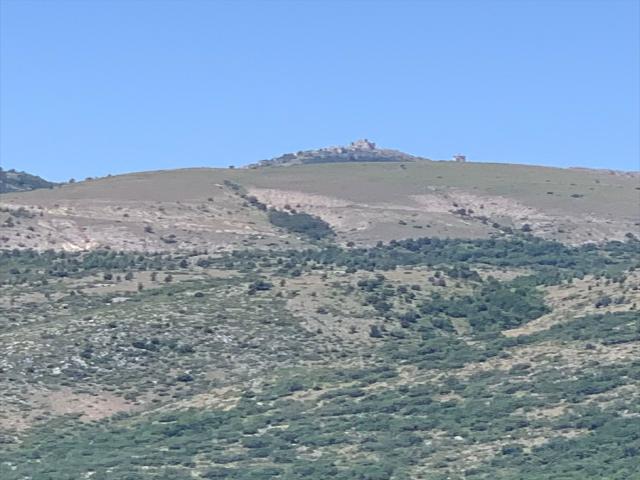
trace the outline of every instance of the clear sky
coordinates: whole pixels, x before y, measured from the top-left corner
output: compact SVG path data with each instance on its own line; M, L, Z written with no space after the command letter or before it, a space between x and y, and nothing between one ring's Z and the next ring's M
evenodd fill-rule
M292 151L343 144L364 136L384 146L438 160L463 152L470 160L638 170L640 154L640 0L386 1L353 1L77 0L0 0L1 35L0 54L0 166L32 172L54 180L177 167L240 165Z

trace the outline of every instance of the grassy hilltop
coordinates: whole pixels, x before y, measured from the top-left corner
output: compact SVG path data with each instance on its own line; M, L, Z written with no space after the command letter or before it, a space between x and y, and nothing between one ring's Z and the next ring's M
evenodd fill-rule
M425 236L460 238L480 238L499 234L506 228L530 232L543 237L573 244L619 239L637 230L638 178L631 174L513 165L418 161L414 162L316 164L248 169L194 169L138 173L79 182L54 189L2 195L0 199L0 248L19 248L79 250L108 247L131 251L157 251L201 248L218 249L296 242L297 237L272 226L266 212L258 210L245 197L253 197L267 206L282 210L286 207L319 217L329 224L337 235L336 242L370 245L378 241Z

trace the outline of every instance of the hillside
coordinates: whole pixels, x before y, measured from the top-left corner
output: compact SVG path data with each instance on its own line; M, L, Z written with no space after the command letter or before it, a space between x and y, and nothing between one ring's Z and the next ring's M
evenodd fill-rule
M636 479L640 442L640 323L637 311L640 295L638 243L633 241L594 248L572 248L526 236L500 240L416 240L363 249L329 247L307 250L245 250L222 255L183 254L59 253L7 252L0 257L0 299L5 316L0 320L2 406L0 416L0 477L7 480L96 478L101 479L388 479Z
M47 181L40 177L23 172L19 172L15 170L4 170L0 167L0 193L20 192L43 188L51 188L57 184Z
M257 202L280 210L291 209L319 217L334 229L339 244L373 245L378 241L426 236L445 238L486 238L510 231L526 231L542 237L572 244L624 239L637 230L639 190L637 176L608 172L497 164L419 161L411 163L383 162L298 165L280 168L262 167L254 169L194 169L136 173L68 184L56 189L1 195L0 200L0 248L60 249L74 251L109 246L117 250L152 251L191 249L224 249L249 246L296 244L299 236L272 225L267 211L257 208Z
M203 480L207 479L362 480L583 480L640 478L640 245L638 229L638 176L616 172L418 160L409 162L334 162L235 169L193 169L136 173L0 196L0 219L0 473L1 480Z

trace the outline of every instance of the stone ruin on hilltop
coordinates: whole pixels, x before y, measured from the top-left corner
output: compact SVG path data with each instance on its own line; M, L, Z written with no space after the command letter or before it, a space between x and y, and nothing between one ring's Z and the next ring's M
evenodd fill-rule
M365 138L354 141L345 146L332 146L313 150L299 151L295 153L288 153L275 158L248 165L248 168L255 168L267 166L285 166L322 163L376 162L413 162L427 159L408 154L397 150L380 148L373 142ZM452 160L459 163L467 162L466 156L461 154L455 154Z

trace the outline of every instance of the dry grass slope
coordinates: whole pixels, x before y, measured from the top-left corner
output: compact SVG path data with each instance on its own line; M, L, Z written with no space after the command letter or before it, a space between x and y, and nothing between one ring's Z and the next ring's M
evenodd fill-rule
M295 237L272 227L264 213L246 203L230 185L236 184L265 204L278 208L289 207L319 216L329 223L337 233L339 241L369 244L382 240L428 236L468 238L487 237L509 228L530 230L535 234L573 244L619 239L638 231L640 188L637 176L608 172L513 165L419 161L410 163L361 163L304 165L275 168L239 169L191 169L137 173L81 182L54 189L2 195L0 199L0 248L22 248L80 250L109 246L118 250L143 250L226 249L252 245L260 247L299 243Z

